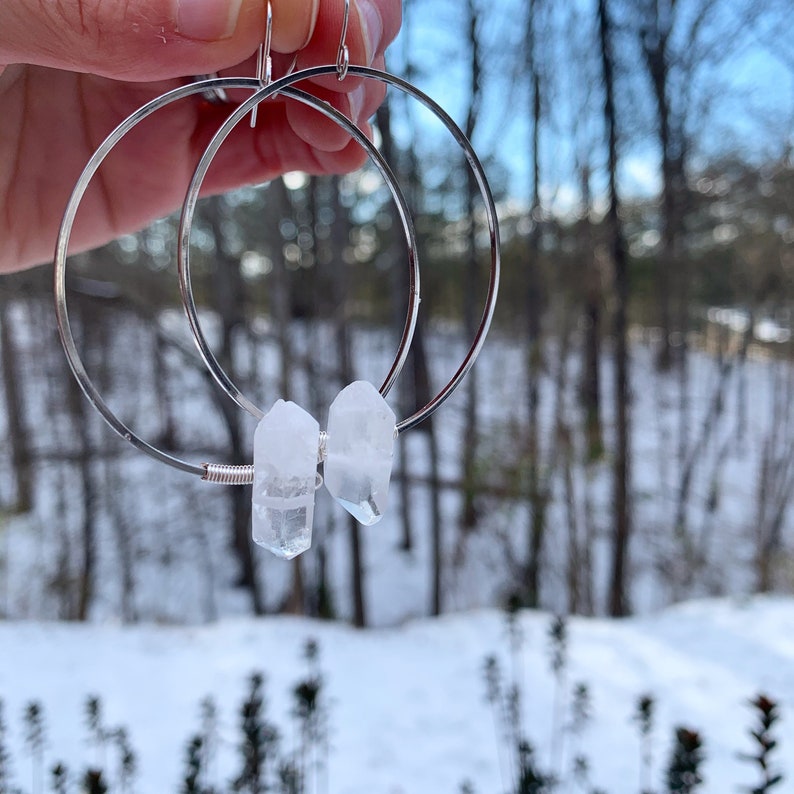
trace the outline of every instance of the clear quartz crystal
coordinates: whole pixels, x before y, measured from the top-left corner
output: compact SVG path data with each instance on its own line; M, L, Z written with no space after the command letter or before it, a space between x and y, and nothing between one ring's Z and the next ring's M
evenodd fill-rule
M371 525L380 520L387 505L395 435L396 417L376 388L368 382L356 381L341 391L330 407L329 412L324 469L326 487L333 497L362 524Z
M254 541L281 558L290 559L307 550L311 544L319 439L319 424L305 411L294 403L278 400L273 407L259 422L254 435L254 473L252 523Z

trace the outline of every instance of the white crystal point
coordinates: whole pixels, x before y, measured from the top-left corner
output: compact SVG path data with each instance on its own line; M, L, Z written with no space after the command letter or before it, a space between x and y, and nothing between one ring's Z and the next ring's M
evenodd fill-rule
M278 400L269 412L260 421L254 434L254 472L252 522L253 540L281 558L290 559L307 550L311 545L319 439L319 423L295 403Z
M395 436L396 416L374 386L366 381L356 381L343 389L331 404L329 411L324 469L326 487L333 497L362 524L371 525L380 520L387 506Z

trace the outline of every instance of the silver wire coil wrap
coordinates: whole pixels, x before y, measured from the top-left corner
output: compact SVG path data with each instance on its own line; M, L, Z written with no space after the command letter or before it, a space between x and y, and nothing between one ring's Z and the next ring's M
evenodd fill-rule
M226 485L247 485L254 483L254 467L250 465L236 465L224 464L202 463L204 474L201 479L208 482ZM320 431L318 450L318 464L323 463L326 457L327 443L328 436L326 431ZM322 477L318 474L317 489L322 485ZM395 439L397 434L395 430Z
M255 474L253 465L236 465L222 464L202 463L201 468L205 471L201 479L207 482L225 485L249 485L253 483ZM315 490L321 489L323 482L323 478L318 471L315 481Z
M202 463L201 465L204 470L204 474L201 479L208 482L225 485L245 485L252 484L254 480L254 467L251 465L234 465L222 464Z

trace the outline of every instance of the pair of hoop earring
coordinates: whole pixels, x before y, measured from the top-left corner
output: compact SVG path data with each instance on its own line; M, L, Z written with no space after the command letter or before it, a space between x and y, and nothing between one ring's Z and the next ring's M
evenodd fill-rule
M454 392L473 365L485 341L495 308L500 272L499 230L494 199L481 163L465 134L443 108L414 85L386 71L350 64L346 39L350 0L346 0L337 63L294 71L272 80L270 50L272 16L268 2L266 37L259 50L256 78L206 78L172 90L149 101L118 125L91 156L73 189L61 223L54 258L55 318L68 363L83 392L110 427L138 450L165 464L213 483L232 485L253 484L252 520L254 541L287 560L310 548L315 491L322 481L316 471L322 461L328 486L334 498L362 523L373 524L382 517L388 492L394 439L430 416ZM253 127L259 105L278 95L310 106L347 131L366 151L387 184L397 208L408 251L409 293L406 321L393 362L379 389L361 381L344 388L329 410L329 427L324 433L310 415L294 404L280 400L266 414L238 389L216 359L201 328L190 278L190 233L201 186L212 161L230 132L250 113ZM194 172L183 204L178 233L178 269L182 300L196 345L212 376L230 398L260 421L254 437L254 465L196 464L179 459L141 439L114 414L92 382L79 355L69 321L65 279L68 248L74 220L87 187L108 154L139 122L173 102L199 95L222 102L231 89L246 89L254 92L232 112L211 139ZM369 138L349 119L326 102L294 86L300 82L335 73L340 82L350 75L387 84L417 101L440 120L462 150L482 196L490 239L490 270L485 306L473 340L455 374L425 406L399 422L384 400L404 367L416 327L420 298L419 250L409 206L391 169Z

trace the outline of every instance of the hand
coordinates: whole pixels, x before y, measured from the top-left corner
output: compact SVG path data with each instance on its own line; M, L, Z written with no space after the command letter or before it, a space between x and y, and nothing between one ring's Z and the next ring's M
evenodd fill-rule
M144 103L195 75L218 72L223 76L255 76L255 58L251 57L264 37L266 0L1 0L0 5L0 272L18 269L51 260L60 220L72 187L95 148L118 123ZM70 252L87 249L136 230L177 208L203 149L232 108L203 101L199 96L175 102L138 126L104 162L84 198L71 239ZM360 166L366 154L339 126L297 102L279 98L260 104L255 131L243 119L221 149L205 181L206 191L218 192L248 183L265 181L291 169L317 174L345 172ZM274 77L284 73L298 52L297 68L336 62L344 7L343 0L272 0ZM400 29L400 0L352 0L347 40L351 63L383 67L383 51ZM310 91L328 101L363 127L382 100L386 89L377 81L330 77L316 80Z

